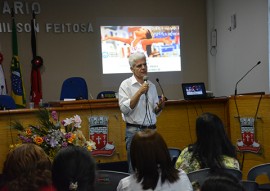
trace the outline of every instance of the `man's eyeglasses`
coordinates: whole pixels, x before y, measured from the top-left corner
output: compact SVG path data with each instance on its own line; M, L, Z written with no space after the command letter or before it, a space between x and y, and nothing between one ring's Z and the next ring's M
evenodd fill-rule
M138 68L142 68L142 66L147 67L147 63L141 63L143 64L139 64L134 67Z

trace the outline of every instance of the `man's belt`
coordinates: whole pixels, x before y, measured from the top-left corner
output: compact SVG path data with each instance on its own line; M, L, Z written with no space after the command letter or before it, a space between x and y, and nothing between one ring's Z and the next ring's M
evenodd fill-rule
M156 125L155 124L147 126L143 125L135 124L126 123L127 126L136 127L136 128L145 129L156 129Z

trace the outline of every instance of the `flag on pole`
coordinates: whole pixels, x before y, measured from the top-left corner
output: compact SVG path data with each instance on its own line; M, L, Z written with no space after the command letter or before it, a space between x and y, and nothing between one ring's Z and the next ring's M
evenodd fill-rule
M31 101L34 102L35 105L38 105L42 98L42 87L41 80L40 67L41 67L43 63L43 59L39 56L37 56L36 45L36 41L35 20L35 14L33 10L33 17L31 21L31 42L32 52L33 58L31 62L32 63L31 80L31 92L30 90Z
M2 68L3 56L1 52L0 53L0 95L6 95L7 93L6 85L6 81L5 79L3 67Z
M25 108L26 106L25 90L22 77L21 68L18 55L17 33L16 25L14 17L14 12L12 9L12 48L13 54L11 64L11 88L12 90L11 95L13 98L16 104L17 108Z

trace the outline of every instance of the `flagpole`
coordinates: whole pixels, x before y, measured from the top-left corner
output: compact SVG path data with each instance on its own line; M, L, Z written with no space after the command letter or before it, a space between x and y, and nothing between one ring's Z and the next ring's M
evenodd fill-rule
M35 106L42 104L42 88L41 79L40 68L43 64L43 59L39 56L37 56L36 39L36 33L35 28L36 16L34 10L32 14L31 25L31 45L33 58L31 62L32 63L31 78L31 88L30 93L31 97L31 101L34 102Z
M26 107L25 90L22 76L21 67L19 60L18 51L17 32L16 24L15 21L14 10L12 7L11 17L12 15L12 54L13 52L11 63L11 85L12 83L11 91L12 89L11 94L16 104L17 108L24 108Z

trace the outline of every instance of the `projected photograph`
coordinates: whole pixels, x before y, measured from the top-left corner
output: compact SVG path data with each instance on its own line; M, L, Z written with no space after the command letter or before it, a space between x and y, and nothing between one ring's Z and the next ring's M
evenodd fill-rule
M129 55L137 51L142 52L146 55L147 59L148 68L148 72L160 72L177 71L181 71L180 37L180 27L177 25L172 25L168 26L100 26L101 38L102 62L103 74L126 73L131 73L130 68L128 61Z

